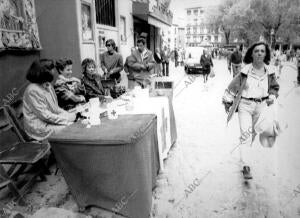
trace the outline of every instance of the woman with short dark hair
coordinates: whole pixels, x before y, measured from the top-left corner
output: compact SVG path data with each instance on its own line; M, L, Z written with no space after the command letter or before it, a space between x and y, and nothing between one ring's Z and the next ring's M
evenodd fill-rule
M274 100L278 97L279 85L276 80L274 68L269 67L271 53L269 47L265 42L257 42L248 49L244 58L244 63L246 64L243 68L232 81L227 88L223 97L223 102L225 106L225 110L229 113L229 120L234 112L238 111L241 136L240 137L240 144L241 160L243 163L243 169L242 171L245 179L252 179L249 164L251 162L251 158L250 154L252 150L249 150L255 138L256 134L254 127L255 127L262 111L269 105L274 103Z
M66 110L69 110L74 108L80 103L86 102L85 101L85 89L83 85L81 83L80 79L77 78L72 76L72 60L68 59L61 59L56 61L56 67L58 74L59 74L54 86L55 91L58 99L58 102L59 106Z
M39 140L43 140L47 138L52 134L59 131L69 124L74 121L76 117L75 113L70 113L62 109L58 105L57 98L54 89L51 84L54 78L54 74L55 66L53 61L48 59L43 59L38 61L34 61L27 72L26 78L30 83L24 92L23 101L24 127L27 134L34 139Z

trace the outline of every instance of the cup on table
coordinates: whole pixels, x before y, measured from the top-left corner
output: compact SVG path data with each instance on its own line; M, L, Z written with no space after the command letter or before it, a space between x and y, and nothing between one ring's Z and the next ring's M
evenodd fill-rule
M90 107L93 108L99 108L100 106L100 101L98 97L94 98L89 99Z

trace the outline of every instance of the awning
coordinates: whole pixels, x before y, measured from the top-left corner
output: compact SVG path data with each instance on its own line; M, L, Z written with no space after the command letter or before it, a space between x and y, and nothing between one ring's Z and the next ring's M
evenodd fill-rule
M159 28L162 29L169 28L170 26L153 17L152 16L148 16L148 22L149 24Z

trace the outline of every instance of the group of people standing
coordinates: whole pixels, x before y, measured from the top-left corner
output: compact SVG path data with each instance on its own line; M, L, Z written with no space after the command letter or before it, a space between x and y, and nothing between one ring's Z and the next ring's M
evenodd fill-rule
M23 98L24 127L27 134L32 138L36 140L43 140L75 120L78 115L77 105L89 101L89 99L97 97L101 100L111 98L107 92L107 87L105 87L103 82L108 79L114 81L116 85L121 79L121 72L123 69L128 73L129 88L133 88L138 85L144 88L151 85L151 77L154 72L156 63L153 56L152 52L146 48L146 42L144 38L137 39L137 48L132 48L131 55L126 58L125 64L123 64L123 58L116 50L116 45L113 39L106 40L106 45L107 51L101 54L100 58L102 74L98 73L96 63L93 59L89 58L84 59L81 64L82 70L80 78L73 77L72 67L73 63L71 59L65 58L57 60L43 59L34 61L31 65L26 74L26 78L30 83L25 90ZM166 69L168 69L168 64L164 59Z

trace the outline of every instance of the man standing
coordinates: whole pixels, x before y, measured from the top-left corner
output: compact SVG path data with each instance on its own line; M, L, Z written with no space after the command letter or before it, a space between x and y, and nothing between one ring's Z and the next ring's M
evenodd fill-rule
M106 76L107 76L111 79L116 80L114 81L120 82L121 76L120 72L123 70L123 59L121 55L115 51L116 47L116 45L113 39L108 39L106 42L107 51L101 54L100 57L101 67L105 75Z
M146 44L145 38L141 38L137 40L137 45L138 49L132 52L131 58L129 59L127 64L129 68L131 71L131 75L129 79L130 81L135 83L134 86L139 84L142 88L146 88L146 87L151 85L151 74L154 74L155 60L154 60L152 52L147 49L145 44Z
M179 66L178 65L178 55L179 57L178 52L176 47L174 50L175 67Z
M240 46L238 45L237 45L235 50L234 51L229 57L228 69L231 73L231 65L232 67L233 73L233 77L234 77L241 71L242 59L242 54L240 50Z
M163 51L162 52L162 64L163 70L162 68L163 74L163 76L169 76L169 63L170 53L167 47L168 46L165 46Z

